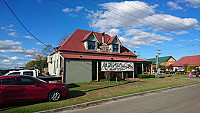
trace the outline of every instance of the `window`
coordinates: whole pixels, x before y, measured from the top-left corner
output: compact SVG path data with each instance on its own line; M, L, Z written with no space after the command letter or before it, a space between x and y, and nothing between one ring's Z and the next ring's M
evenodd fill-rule
M20 75L20 72L13 72L9 74L7 75Z
M28 75L33 76L33 72L31 71L27 71L22 73L24 74L22 75Z
M20 78L20 82L19 85L35 85L36 81L32 79L28 78Z
M0 81L0 85L17 85L17 78L9 78L5 79L1 79Z
M113 52L118 52L118 44L113 44Z
M95 41L89 41L88 44L88 49L91 50L95 50Z

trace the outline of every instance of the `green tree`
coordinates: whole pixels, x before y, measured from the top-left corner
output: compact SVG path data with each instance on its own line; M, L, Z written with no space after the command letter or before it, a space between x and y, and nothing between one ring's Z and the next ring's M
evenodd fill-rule
M194 68L195 71L196 67L197 66L188 66L187 68L187 72L191 72Z

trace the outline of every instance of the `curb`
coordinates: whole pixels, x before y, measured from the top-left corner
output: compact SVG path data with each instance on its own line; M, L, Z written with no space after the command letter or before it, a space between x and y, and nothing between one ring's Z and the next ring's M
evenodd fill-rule
M66 110L71 110L80 108L84 108L89 106L96 105L107 102L114 101L121 99L122 99L135 96L141 96L147 94L153 93L161 91L163 91L171 89L183 87L197 84L200 84L200 82L194 82L196 83L192 83L183 85L174 86L166 88L159 89L148 91L137 93L126 95L116 97L105 99L94 101L84 103L80 104L73 105L59 108L42 111L36 112L34 113L52 113L61 111Z

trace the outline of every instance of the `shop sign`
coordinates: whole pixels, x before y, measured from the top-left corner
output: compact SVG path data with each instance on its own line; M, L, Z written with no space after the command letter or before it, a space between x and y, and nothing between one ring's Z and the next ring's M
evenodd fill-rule
M130 62L101 62L101 71L134 71L134 63Z
M100 51L105 52L110 52L110 50L108 46L107 45L104 45L100 46Z

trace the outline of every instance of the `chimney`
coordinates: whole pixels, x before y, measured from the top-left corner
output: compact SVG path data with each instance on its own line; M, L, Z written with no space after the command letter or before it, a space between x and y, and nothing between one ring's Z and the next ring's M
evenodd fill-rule
M102 43L104 43L104 36L105 32L103 32L102 35Z

